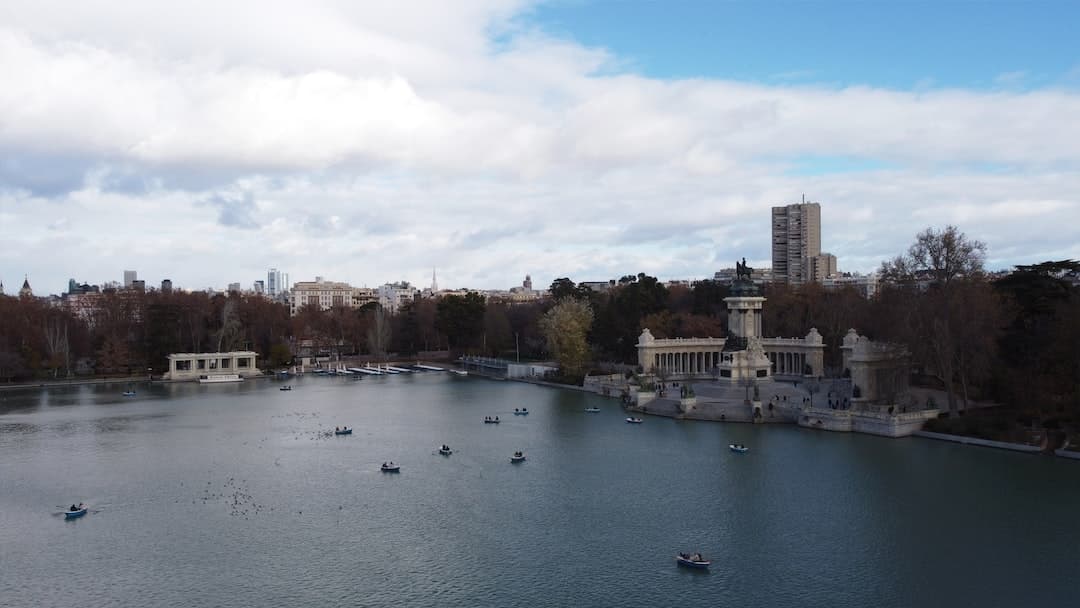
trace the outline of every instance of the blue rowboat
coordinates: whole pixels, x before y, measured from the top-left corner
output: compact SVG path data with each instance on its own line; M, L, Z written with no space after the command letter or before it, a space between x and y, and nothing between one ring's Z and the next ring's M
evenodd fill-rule
M69 510L65 512L65 519L72 519L77 518L83 516L87 513L88 509L85 505L80 505L80 509L73 511Z
M353 429L344 429L340 430L335 430L335 435L351 435L353 431Z
M728 444L731 451L739 453L744 453L748 452L749 448L748 447L736 444Z
M697 569L708 569L711 564L711 561L706 559L700 554L689 555L691 554L679 553L676 557L677 564L682 567Z

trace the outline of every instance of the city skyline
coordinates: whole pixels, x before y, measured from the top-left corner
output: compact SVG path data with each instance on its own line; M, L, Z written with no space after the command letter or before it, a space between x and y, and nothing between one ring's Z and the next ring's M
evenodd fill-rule
M1067 34L1080 9L1068 3L869 6L824 2L760 6L756 3L620 4L618 21L611 4L588 2L405 3L391 9L332 2L277 6L269 19L262 4L94 4L13 0L0 21L0 67L7 76L0 97L0 277L10 288L28 275L39 293L62 291L70 278L95 284L134 266L150 287L167 278L189 289L253 283L273 267L286 268L295 281L321 276L369 287L403 279L422 286L435 265L444 286L505 290L530 273L541 287L558 277L594 282L641 271L665 280L707 277L743 257L754 267L770 265L770 209L808 197L828 209L820 238L843 271L867 272L906 249L917 232L950 224L988 245L988 269L1080 256L1074 225L1080 220L1080 125L1080 57Z

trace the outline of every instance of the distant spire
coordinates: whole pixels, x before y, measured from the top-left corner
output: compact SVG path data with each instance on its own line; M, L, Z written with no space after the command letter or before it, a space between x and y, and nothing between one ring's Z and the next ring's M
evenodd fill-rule
M432 281L431 288L432 293L438 292L438 287L436 277L436 269L433 265Z

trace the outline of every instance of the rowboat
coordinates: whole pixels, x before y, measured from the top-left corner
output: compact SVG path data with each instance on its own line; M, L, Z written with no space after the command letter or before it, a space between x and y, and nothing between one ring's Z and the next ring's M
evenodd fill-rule
M683 553L679 553L676 557L677 564L683 567L699 569L708 569L712 562L699 553L689 554Z
M452 450L446 445L442 445L439 449L439 454L446 456L448 456L452 454Z
M135 391L128 390L130 391L125 391L121 394L125 397L132 397L136 395Z
M335 435L351 435L353 431L354 430L349 428L346 428L342 429L337 429L334 431Z
M85 515L88 511L88 507L80 502L78 509L74 510L67 510L64 514L66 519L72 519L80 517Z
M630 417L626 418L626 423L638 424L642 423L643 419L635 417Z
M749 448L743 445L739 444L728 444L731 451L739 453L744 453L748 452Z
M529 411L525 408L519 409L515 408L514 413L516 415L528 415Z
M511 456L510 461L513 463L518 463L523 462L526 458L522 451L517 451Z
M596 413L600 412L600 408L596 407L588 407L590 408L585 408L584 411L588 413Z
M292 389L291 385L280 386L279 389L281 391L291 391Z
M383 463L380 468L382 472L391 473L396 473L400 472L400 465L397 465L391 462L392 463Z

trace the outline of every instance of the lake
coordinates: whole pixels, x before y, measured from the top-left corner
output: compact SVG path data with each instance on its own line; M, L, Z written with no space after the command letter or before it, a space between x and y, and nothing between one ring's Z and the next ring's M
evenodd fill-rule
M0 606L668 606L994 606L1071 605L1080 571L1080 463L916 438L894 439L775 426L678 421L648 416L641 425L626 424L618 401L574 391L434 373L364 378L307 377L291 380L294 391L279 391L280 381L266 379L226 385L138 384L136 397L122 397L126 385L0 391ZM677 568L674 554L699 551L714 560L708 573ZM67 521L61 511L79 500L91 506L84 518ZM378 465L391 460L402 465L400 474L381 473ZM353 427L352 436L333 436L334 427ZM746 443L749 453L732 453L729 443ZM508 461L516 449L528 456L522 464ZM436 453L443 442L455 450L450 457ZM501 424L483 424L484 417L498 415Z

